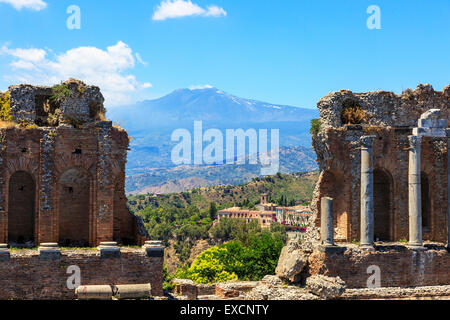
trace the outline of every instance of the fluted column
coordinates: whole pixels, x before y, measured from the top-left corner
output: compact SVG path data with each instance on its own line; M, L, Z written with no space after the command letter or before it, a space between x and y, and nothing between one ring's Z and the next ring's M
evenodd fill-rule
M408 136L410 146L409 151L409 247L414 248L423 248L422 231L422 222L421 191L421 174L420 170L421 152L421 146L422 136Z
M361 142L361 219L361 238L360 243L362 249L374 250L374 215L373 192L373 143L376 136L362 136L360 140Z
M321 241L323 246L334 246L334 233L333 210L333 199L328 197L323 197L321 200Z

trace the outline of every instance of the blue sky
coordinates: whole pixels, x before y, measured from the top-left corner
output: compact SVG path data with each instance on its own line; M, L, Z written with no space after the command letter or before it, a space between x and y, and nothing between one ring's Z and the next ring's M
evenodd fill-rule
M303 107L314 107L318 99L332 91L346 88L356 92L382 89L399 93L409 87L415 88L418 83L431 83L437 91L450 82L450 0L421 1L417 0L315 0L257 0L169 0L164 3L160 0L132 0L128 1L94 0L0 0L0 90L5 90L8 85L26 81L35 84L51 84L72 76L100 86L105 94L109 106L162 96L178 88L211 85L238 96L275 103ZM81 13L81 29L68 30L66 22L70 15L66 12L69 5L78 5ZM369 5L377 5L381 12L381 29L369 29L366 22L370 15L366 12Z

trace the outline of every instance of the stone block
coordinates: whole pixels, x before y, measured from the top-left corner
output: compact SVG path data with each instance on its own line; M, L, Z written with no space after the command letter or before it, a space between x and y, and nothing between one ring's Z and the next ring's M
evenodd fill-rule
M447 121L444 119L419 119L418 122L418 127L423 128L439 128L446 129L447 127Z
M152 240L150 241L146 241L143 247L144 250L148 257L157 257L159 258L164 257L164 247L162 242L160 241L156 241Z
M414 128L413 130L413 134L414 136L433 137L447 137L447 133L445 129L443 128L423 128L419 127L421 128Z
M117 245L117 242L101 242L97 249L102 260L103 259L119 258L121 257L121 253L120 249Z
M0 262L5 261L9 261L10 259L10 254L8 248L6 244L0 244Z
M38 250L40 259L49 260L57 260L61 258L61 251L58 247L58 243L41 243Z

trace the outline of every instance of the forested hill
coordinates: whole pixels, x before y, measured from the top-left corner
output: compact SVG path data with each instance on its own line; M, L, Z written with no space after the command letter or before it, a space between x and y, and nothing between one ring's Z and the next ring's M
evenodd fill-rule
M149 206L153 208L165 207L168 208L187 208L192 205L196 206L200 210L208 209L211 203L215 203L220 208L230 207L236 205L244 204L248 206L259 203L260 198L260 194L265 193L269 194L272 201L277 202L283 197L288 203L294 201L305 201L307 202L311 200L315 184L318 178L318 171L306 173L280 174L259 178L255 178L250 182L244 185L228 186L215 186L193 189L186 192L167 194L151 194L131 196L128 197L128 204L131 211L135 214Z

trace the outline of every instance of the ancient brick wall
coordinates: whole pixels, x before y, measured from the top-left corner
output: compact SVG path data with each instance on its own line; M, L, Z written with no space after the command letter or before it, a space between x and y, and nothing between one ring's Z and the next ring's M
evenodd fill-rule
M400 287L423 286L450 285L450 275L448 268L450 264L450 254L443 248L432 248L426 251L414 251L401 246L393 247L385 247L382 251L380 250L373 252L359 250L357 246L350 247L343 253L327 253L319 251L314 251L309 258L309 274L322 274L330 276L338 276L346 282L347 288L366 288L368 278L373 275L373 271L368 272L369 266L376 266L380 267L381 287Z
M442 92L434 91L430 85L420 85L415 91L407 90L401 95L385 92L353 93L349 91L342 91L330 94L320 100L318 104L321 115L321 129L313 138L313 146L317 154L319 165L322 171L314 197L313 204L316 226L320 226L320 199L326 195L334 198L334 213L335 237L337 241L347 242L358 241L360 237L360 138L365 135L376 135L373 148L374 188L374 222L375 240L396 241L409 238L408 221L408 164L409 150L408 135L412 135L412 127L416 126L421 114L433 108L441 109L441 113L449 120L450 94L450 86L445 87ZM423 138L421 158L423 210L424 220L423 236L424 240L447 242L447 138ZM360 124L346 125L342 122L342 113L349 100L364 112L364 117Z
M71 79L56 87L40 87L25 85L10 86L9 90L11 99L11 115L15 123L0 129L0 243L36 245L46 242L57 242L63 246L97 246L100 242L113 241L126 244L143 244L148 236L140 220L129 212L126 206L125 187L125 168L129 139L126 131L115 126L109 121L104 120L103 98L98 87L88 86L77 80ZM65 93L57 92L62 88Z
M0 260L0 300L17 299L50 299L55 300L74 299L74 289L68 289L67 280L73 273L68 274L66 269L70 266L79 266L81 273L81 285L140 284L151 283L152 296L162 296L162 279L163 257L148 257L143 249L127 249L121 248L121 258L101 258L95 250L62 250L61 258L56 260L49 260L41 259L37 250L11 251L11 256L9 260Z

